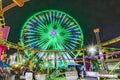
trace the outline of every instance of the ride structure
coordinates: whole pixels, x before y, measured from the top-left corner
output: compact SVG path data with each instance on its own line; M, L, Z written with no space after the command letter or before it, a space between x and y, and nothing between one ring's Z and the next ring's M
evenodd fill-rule
M84 39L82 31L79 24L78 24L74 18L67 14L63 12L55 10L45 10L47 11L42 11L35 14L27 20L23 26L23 28L21 31L20 40L22 45L12 43L8 41L6 41L2 39L0 41L1 44L7 46L5 47L10 47L19 50L24 50L25 52L25 54L30 61L30 68L32 68L34 64L36 56L44 61L43 65L46 65L47 68L48 66L53 68L57 67L63 67L71 62L74 62L74 59L81 53L79 52L83 50L87 50L82 48L84 41L83 41ZM1 27L3 29L5 28L4 13L4 12L13 7L17 5L21 7L25 4L23 3L29 1L27 0L13 0L13 3L9 5L2 9L2 7L0 12L1 20L0 18L1 24L0 23ZM114 39L107 42L103 43L96 44L96 46L102 48L102 46L104 46L120 41L120 37L118 37ZM115 67L119 65L117 63L117 65ZM0 4L2 5L1 2ZM113 69L115 69L114 67ZM2 0L1 1L2 3ZM50 65L52 66L49 66Z
M76 58L79 54L80 51L73 52L72 50L79 48L82 48L83 44L83 34L79 24L77 22L74 18L67 14L61 11L53 10L45 10L47 11L42 11L35 14L26 21L21 31L21 35L20 39L22 46L27 47L31 48L30 49L46 50L53 50L53 52L37 52L36 54L39 58L48 60L43 63L45 63L46 66L49 60L52 60L48 63L51 64L52 69L54 67L63 67L70 63L71 61L74 62L73 58ZM29 59L29 56L32 54L28 51L25 51L25 52ZM70 51L68 52L61 52L59 51L63 50ZM68 59L66 60L58 60L62 58L63 59ZM59 52L55 52L56 49Z
M100 29L98 28L96 28L92 31L94 31L96 38L98 46L101 42L100 37ZM101 67L100 67L103 71L104 70L104 66L103 68L104 64L103 66L104 62L103 64L104 60L104 56L101 56L99 60L100 64L101 62ZM99 46L98 51L99 55L103 55L102 48L100 47ZM95 64L97 65L96 68L98 71L99 65L99 63L97 63ZM98 60L96 61L98 62Z
M13 3L10 4L3 8L2 7L2 0L0 0L0 38L5 41L6 41L9 33L10 27L8 26L6 26L5 22L4 13L11 8L12 8L18 5L19 7L23 7L21 6L25 5L23 4L29 0L13 0ZM8 48L8 47L1 44L0 45L0 59L3 59L1 57L3 53L4 55L4 50L5 52Z

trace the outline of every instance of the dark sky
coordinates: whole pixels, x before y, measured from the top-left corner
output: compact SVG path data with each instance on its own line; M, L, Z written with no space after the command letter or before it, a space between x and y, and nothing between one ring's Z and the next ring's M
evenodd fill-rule
M93 32L93 29L99 27L101 31L100 33L101 41L104 42L108 40L112 39L118 36L120 36L120 0L32 0L28 2L22 7L18 7L18 6L11 9L6 12L5 11L5 15L6 25L9 25L11 28L8 38L8 42L9 41L16 43L19 41L20 33L22 27L25 22L28 18L34 14L43 10L51 10L49 9L55 10L59 10L63 11L67 13L76 19L77 21L80 25L83 31L85 40L85 44L90 44L93 42L95 43L96 41L95 36ZM3 0L3 2L4 6L12 2L12 0ZM120 45L120 43L117 43L113 45L110 45L110 47L119 47Z

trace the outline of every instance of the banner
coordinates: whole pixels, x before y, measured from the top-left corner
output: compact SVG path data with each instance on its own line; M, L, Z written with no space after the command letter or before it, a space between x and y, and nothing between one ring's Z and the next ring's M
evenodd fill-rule
M95 78L99 77L99 72L86 71L86 75L84 76L88 77Z
M9 33L10 27L8 26L3 27L5 28L0 27L0 38L3 40L7 40L8 35Z
M7 39L10 27L6 26L4 28L0 27L0 39L5 40L6 42ZM1 60L1 56L4 51L7 50L7 46L5 46L1 44L0 45L0 58Z

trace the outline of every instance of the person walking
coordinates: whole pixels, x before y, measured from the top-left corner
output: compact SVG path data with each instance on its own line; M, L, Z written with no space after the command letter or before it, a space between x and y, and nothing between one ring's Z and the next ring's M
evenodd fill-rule
M82 71L80 66L77 65L75 66L77 71L78 77L79 80L81 77L81 73Z

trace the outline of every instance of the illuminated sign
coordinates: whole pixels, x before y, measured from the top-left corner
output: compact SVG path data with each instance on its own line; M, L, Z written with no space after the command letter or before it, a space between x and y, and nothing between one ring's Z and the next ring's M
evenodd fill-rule
M8 35L10 28L11 27L5 26L4 28L0 27L0 38L3 40L7 40Z
M95 77L95 78L99 77L99 72L86 71L86 75L84 76L89 77Z

